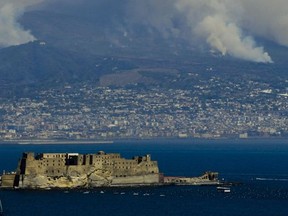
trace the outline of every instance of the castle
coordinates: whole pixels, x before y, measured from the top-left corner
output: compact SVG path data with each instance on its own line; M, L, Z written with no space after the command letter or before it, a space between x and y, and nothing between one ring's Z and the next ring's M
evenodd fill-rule
M32 188L36 189L47 188L76 188L122 186L160 185L167 184L211 184L218 183L218 173L207 172L203 176L191 178L183 177L164 177L159 171L158 165L157 161L152 161L150 155L140 156L136 156L131 159L122 158L118 153L114 153L108 154L100 150L97 154L62 153L43 153L39 154L29 153L23 153L22 157L19 162L16 172L12 173L3 173L2 178L1 188Z

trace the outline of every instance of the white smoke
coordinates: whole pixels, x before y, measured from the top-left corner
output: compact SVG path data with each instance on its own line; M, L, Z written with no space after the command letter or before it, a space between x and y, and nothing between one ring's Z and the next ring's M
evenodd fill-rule
M40 2L40 0L1 0L0 5L0 47L5 47L13 45L17 45L29 42L35 40L35 38L30 32L30 31L23 29L23 28L17 21L19 17L20 16L21 16L27 7L31 6Z
M265 49L257 44L251 35L247 35L244 31L247 31L244 21L245 16L247 15L250 4L261 5L262 0L253 0L253 4L250 0L242 0L242 2L238 0L153 0L148 0L144 1L140 0L130 0L130 7L133 6L139 20L143 20L164 33L164 34L171 33L178 37L182 37L191 41L195 41L195 39L204 40L212 49L217 51L224 55L230 55L242 59L250 61L266 63L272 63L272 60L268 53L263 50ZM254 33L253 31L254 25L249 28L250 34ZM180 20L177 24L175 26L175 20ZM252 17L248 22L253 22Z
M212 49L219 51L223 55L228 54L237 58L257 62L268 63L272 63L272 60L268 53L264 51L264 47L257 46L255 42L251 36L245 36L242 31L239 25L244 9L239 3L231 0L203 0L200 2L196 0L178 0L176 6L181 13L185 10L189 26L195 35L205 39Z
M271 63L272 59L262 46L258 44L255 38L260 37L277 42L282 45L288 46L288 0L182 0L81 0L0 0L0 46L6 46L24 43L35 40L34 36L28 31L22 28L17 21L19 17L29 7L42 2L49 4L49 7L59 8L60 4L63 6L59 10L69 4L69 8L73 7L81 9L84 4L95 8L95 13L101 12L101 5L105 5L105 8L112 8L108 11L106 19L109 19L109 14L117 14L115 10L120 10L126 8L123 19L126 23L135 25L144 24L152 29L157 29L165 37L172 37L184 39L194 43L199 41L204 41L212 49L224 55L228 55L242 59L257 62Z
M242 19L242 25L250 31L257 35L267 38L287 47L288 45L288 0L272 0L274 1L266 0L253 0L255 1L247 0L242 0L244 8L245 8Z

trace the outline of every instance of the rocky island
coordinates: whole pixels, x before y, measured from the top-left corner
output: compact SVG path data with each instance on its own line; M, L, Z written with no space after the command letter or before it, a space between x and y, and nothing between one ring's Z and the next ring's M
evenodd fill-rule
M98 153L92 154L66 153L46 153L36 154L31 152L23 153L22 157L19 161L16 171L11 173L4 173L1 177L1 188L41 189L60 188L89 188L100 187L123 186L167 185L206 185L219 184L218 177L218 173L214 172L207 172L203 175L199 177L165 177L159 170L157 161L153 161L150 155L140 156L136 156L131 159L122 158L119 153L112 153L108 154L100 150Z

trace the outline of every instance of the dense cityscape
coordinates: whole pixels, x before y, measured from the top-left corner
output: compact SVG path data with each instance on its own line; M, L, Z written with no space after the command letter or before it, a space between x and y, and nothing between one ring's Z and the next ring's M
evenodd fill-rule
M151 87L140 87L136 85L128 87L102 87L86 83L74 85L66 85L61 88L40 91L35 98L21 98L1 101L0 110L1 117L0 130L0 137L1 141L18 140L104 140L127 139L172 138L238 138L261 137L288 137L288 96L285 91L272 87L267 84L249 80L236 83L217 77L213 77L208 80L201 80L196 84L186 89L175 89Z

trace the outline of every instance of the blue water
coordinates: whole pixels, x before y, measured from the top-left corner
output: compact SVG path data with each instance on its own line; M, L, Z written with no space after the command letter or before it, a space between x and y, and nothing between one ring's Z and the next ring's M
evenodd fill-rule
M14 216L21 215L59 215L63 216L74 215L136 215L140 216L145 215L188 215L223 216L228 215L251 216L288 216L288 140L264 141L260 140L240 141L219 140L213 141L185 141L173 140L175 141L123 142L111 144L85 145L0 145L0 170L14 171L22 152L28 151L41 152L71 152L90 153L102 150L109 152L120 152L123 157L130 158L135 155L151 154L153 159L157 160L161 171L166 175L189 176L196 176L207 170L220 172L220 177L230 181L242 182L243 184L231 187L231 194L218 193L215 187L181 186L146 187L126 188L101 188L93 190L79 190L65 191L61 190L39 191L26 191L0 190L0 195L6 215Z

